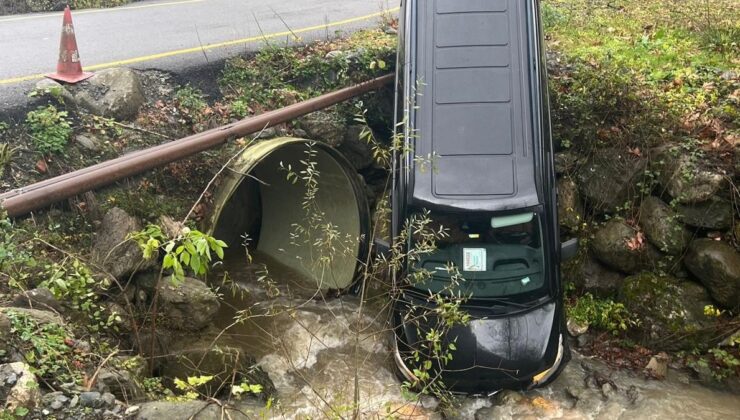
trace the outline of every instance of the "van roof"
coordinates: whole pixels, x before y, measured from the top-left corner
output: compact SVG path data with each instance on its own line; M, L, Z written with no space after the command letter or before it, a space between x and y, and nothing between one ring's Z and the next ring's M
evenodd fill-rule
M439 208L493 211L530 207L539 204L534 164L537 154L533 149L533 125L538 116L533 116L529 80L539 81L538 75L530 75L530 61L534 55L528 51L529 35L528 3L520 0L434 0L416 2L415 13L407 13L405 28L410 47L410 73L417 83L415 109L411 113L411 126L415 128L413 153L418 158L430 160L427 165L409 163L414 166L411 199L412 205Z

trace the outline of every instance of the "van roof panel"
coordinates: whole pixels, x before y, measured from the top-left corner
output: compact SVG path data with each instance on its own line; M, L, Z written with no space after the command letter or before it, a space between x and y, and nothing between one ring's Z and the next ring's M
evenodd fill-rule
M437 49L435 59L435 68L440 69L482 67L506 67L510 65L510 52L508 47L504 46L473 46L469 47L443 48Z
M510 86L510 68L488 68L463 68L443 70L437 70L434 74L434 96L436 104L501 102L508 103L511 97Z
M436 10L438 14L466 12L483 12L506 11L507 5L507 0L438 0Z
M437 47L443 47L505 45L509 43L507 13L456 13L454 14L437 14L434 25L434 31Z
M528 55L528 29L525 3L520 0L431 0L416 2L416 23L405 27L416 28L411 40L416 54L411 64L420 86L412 119L416 133L413 140L415 155L433 160L431 165L416 165L411 194L412 205L442 208L494 211L535 206L540 202L535 182L533 144Z
M468 195L477 196L502 195L512 195L515 191L515 186L510 175L512 171L513 161L511 157L503 155L497 156L483 156L449 156L439 161L436 166L438 172L435 178L435 193L440 195L457 196L464 196Z
M513 141L511 131L511 107L506 104L481 103L473 104L457 104L436 106L433 118L433 130L435 134L433 138L435 152L441 156L456 155L511 155L513 151ZM496 133L497 141L490 141L490 136L480 136L476 131L470 132L472 127L488 133ZM457 139L456 142L444 141L447 139Z

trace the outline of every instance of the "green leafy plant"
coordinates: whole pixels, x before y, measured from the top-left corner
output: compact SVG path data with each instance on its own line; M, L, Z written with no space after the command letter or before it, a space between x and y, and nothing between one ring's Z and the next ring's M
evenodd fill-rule
M96 115L91 115L84 119L85 124L83 126L91 132L97 134L103 134L114 138L123 135L123 129L120 123L116 122L114 119Z
M45 107L41 107L34 111L30 111L27 115L26 120L33 145L38 152L42 154L61 153L63 152L72 133L72 127L66 111L59 111L52 105Z
M246 117L249 113L249 108L247 104L244 100L240 100L231 101L231 115L237 118L242 118Z
M705 305L703 311L704 315L708 317L716 318L722 316L725 311L721 310L710 304L711 305Z
M98 303L100 290L103 290L110 286L109 281L105 279L101 281L96 280L87 266L75 259L70 263L53 264L47 267L47 272L51 273L50 278L42 282L41 286L49 289L55 298L70 305L74 309L87 318L86 327L92 331L98 331L110 328L117 329L117 325L122 321L119 315L110 313Z
M44 380L56 383L75 382L81 384L83 373L77 366L82 366L85 362L84 356L78 353L68 344L73 335L62 326L52 322L38 322L25 314L9 310L5 312L11 323L10 333L13 335L17 349L21 351L25 360L31 367L33 372Z
M0 218L0 272L5 272L4 266L6 262L12 259L16 250L16 244L12 237L14 237L13 226L11 222L8 218Z
M157 306L161 282L165 272L170 271L169 281L173 284L180 284L185 278L186 269L197 275L203 275L207 273L215 254L216 258L223 259L226 243L202 232L185 227L178 233L177 237L168 239L159 226L155 225L149 225L144 229L129 236L139 244L145 259L151 259L163 252L163 258L158 277L154 286L155 291L150 313L151 325L150 330L152 335L156 334L157 316ZM149 360L150 370L154 370L154 340L151 340L151 347L148 351L151 356Z
M357 111L353 120L363 128L360 134L360 139L366 142L371 147L373 158L381 167L389 167L391 159L391 148L382 144L376 137L371 129L367 119L367 112L362 101L361 101L356 104L356 109Z
M142 386L148 398L154 400L173 398L174 394L171 390L163 385L161 377L149 377L142 379Z
M177 90L175 94L175 98L178 108L182 114L191 119L194 120L198 119L207 106L203 93L199 90L189 85L187 85Z
M735 351L734 353L729 350L721 348L712 348L708 353L712 355L716 366L714 373L716 379L723 380L734 375L736 376L740 370L740 358Z
M182 392L182 394L171 399L182 401L196 400L201 395L198 391L198 388L209 383L213 380L214 376L196 376L194 377L189 377L185 380L175 378L174 382L176 389Z
M27 408L22 406L18 406L14 410L6 409L0 409L0 420L16 420L25 418L31 411Z
M197 275L203 275L207 273L209 265L215 256L219 259L223 259L226 243L195 229L183 228L178 238L167 240L160 227L156 225L149 225L144 230L134 234L132 238L138 242L142 250L145 259L150 259L160 251L164 253L162 265L162 270L172 270L171 278L174 283L181 281L185 277L186 269Z
M686 365L699 371L703 370L708 371L712 379L720 382L732 377L736 377L740 375L740 336L735 336L730 339L723 345L709 349L706 354L701 354L696 350L686 358Z
M34 269L38 264L31 250L26 246L27 242L23 236L24 232L16 227L11 220L6 217L0 209L0 279L8 284L11 288L24 289L26 281L33 276L36 270Z
M9 144L5 143L0 143L0 179L4 174L5 170L12 160L17 149L18 148L11 148Z
M263 389L262 385L256 384L250 384L246 382L243 382L238 385L232 385L231 390L231 396L239 397L245 394L252 394L257 395L262 393Z
M607 331L615 335L627 330L632 326L637 325L637 320L633 319L630 314L622 303L617 303L610 299L597 299L588 292L566 306L567 316L577 322L587 324Z

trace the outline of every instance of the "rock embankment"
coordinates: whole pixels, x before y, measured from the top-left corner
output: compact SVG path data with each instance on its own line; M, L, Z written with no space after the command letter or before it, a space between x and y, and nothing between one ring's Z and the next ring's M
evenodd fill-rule
M738 176L682 153L678 147L665 145L644 156L611 148L597 150L589 157L576 157L571 151L555 159L559 164L560 211L561 227L575 235L585 232L590 236L576 261L566 265L564 277L581 290L602 297L612 297L623 303L639 322L631 331L639 343L661 350L688 350L716 345L722 334L715 334L716 322L705 314L706 308L717 307L721 310L737 310L740 306L740 254L736 247L740 238L735 237L740 213L731 203L736 190L729 187L728 181Z

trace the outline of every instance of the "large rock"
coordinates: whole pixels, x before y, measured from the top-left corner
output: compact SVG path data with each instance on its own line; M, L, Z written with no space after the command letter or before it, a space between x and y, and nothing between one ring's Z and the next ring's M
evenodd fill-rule
M575 153L571 151L562 151L564 152L559 152L554 155L554 164L555 170L557 175L569 175L576 170L577 166L582 163L580 157Z
M51 98L64 105L70 105L74 104L74 96L60 83L54 80L48 78L44 78L37 82L34 89L35 95L44 98Z
M182 281L174 282L167 278L162 279L159 288L159 307L164 319L164 325L170 329L189 331L197 331L209 325L218 311L220 306L218 296L204 283L197 279L187 277Z
M732 205L729 201L713 196L709 200L697 203L681 204L677 205L677 212L682 222L688 225L700 228L719 230L724 230L731 227L733 216L733 210Z
M275 387L267 374L260 368L256 366L256 361L245 353L238 345L227 343L222 339L216 340L215 336L210 335L195 341L185 338L177 342L169 353L160 361L159 372L161 376L174 380L175 378L184 379L195 376L214 376L212 380L201 388L203 392L209 395L217 395L224 387L228 387L233 379L238 383L245 381L249 383L262 385L263 389L262 397L267 398L275 392Z
M671 255L676 255L681 254L688 244L693 235L678 221L678 217L674 211L665 203L658 198L650 196L643 200L640 207L640 224L644 231L649 241L659 249L664 252Z
M97 389L101 392L110 392L119 399L128 403L142 399L146 396L145 392L142 386L142 381L146 373L146 361L141 356L125 357L116 359L114 365L101 369L97 379Z
M726 308L735 308L740 307L740 254L731 246L724 242L707 239L699 239L691 242L684 260L685 265L707 288L713 299Z
M22 362L17 362L0 365L0 392L4 398L4 407L8 413L13 413L17 408L22 407L29 409L36 407L40 401L41 395L39 385L35 376L32 372L30 366Z
M98 138L93 135L89 133L81 134L75 136L75 141L78 145L84 149L92 152L96 152L100 151L101 146L101 142Z
M0 359L10 361L18 361L25 360L24 356L14 344L15 333L11 329L13 324L12 319L25 318L34 322L39 326L50 324L54 324L58 326L64 326L64 322L61 316L53 312L43 310L19 307L5 307L0 309L0 350L4 350L4 354L0 355Z
M346 133L342 142L337 148L338 151L343 154L354 168L359 171L360 170L370 167L374 162L372 149L368 142L361 138L361 134L363 130L362 126L355 125L348 128Z
M573 282L578 289L584 292L588 292L595 296L605 298L614 296L621 286L626 276L619 272L614 271L606 267L586 252L587 255L583 255L572 261L563 264L564 280Z
M22 316L28 317L38 324L42 325L47 324L51 324L64 325L64 322L61 316L52 312L44 310L27 308L17 307L12 307L10 308L0 308L0 313L6 315L10 313L20 314Z
M577 185L572 179L565 177L557 180L558 196L558 216L560 226L565 227L572 231L578 230L583 222L583 210Z
M342 144L347 133L347 128L344 122L334 113L323 111L320 111L309 114L301 119L299 123L307 135L308 139L324 142L332 146L336 147Z
M712 302L703 286L690 281L680 281L672 277L660 277L652 273L644 272L627 278L619 292L618 298L625 306L631 315L639 321L638 325L632 327L630 331L640 343L657 350L690 350L696 348L706 348L714 344L713 320L704 315L704 307Z
M61 313L63 310L61 303L56 299L48 288L39 287L41 288L32 289L21 293L13 299L13 306L18 307L36 309Z
M10 320L4 312L0 312L0 360L5 360L11 351L12 347L11 341L12 337L11 329L12 325Z
M658 179L669 194L678 201L682 203L692 203L706 201L719 192L724 185L724 174L701 166L697 161L690 156L670 148L666 148L657 153L653 165L658 171Z
M645 269L649 269L660 257L658 251L651 245L645 241L638 241L638 233L635 229L618 219L611 219L595 233L591 248L597 259L612 268L627 273L635 273Z
M613 211L627 201L631 200L636 191L636 185L643 175L647 163L646 159L628 154L620 149L604 149L595 152L591 159L578 171L577 178L581 193L594 209L609 212Z
M244 413L242 410L225 408L223 409L214 403L205 401L154 401L141 404L135 420L159 420L163 419L174 420L216 420L221 419L244 420L248 420L254 417Z
M75 100L77 104L95 114L122 120L130 119L136 116L140 107L144 104L145 100L137 73L130 69L124 68L113 68L100 71L80 85L75 96Z
M154 267L155 260L145 260L141 249L135 241L128 239L129 233L140 231L142 228L139 222L120 208L113 208L106 213L94 240L91 258L93 262L118 279L127 281L129 276L135 271L142 271Z

